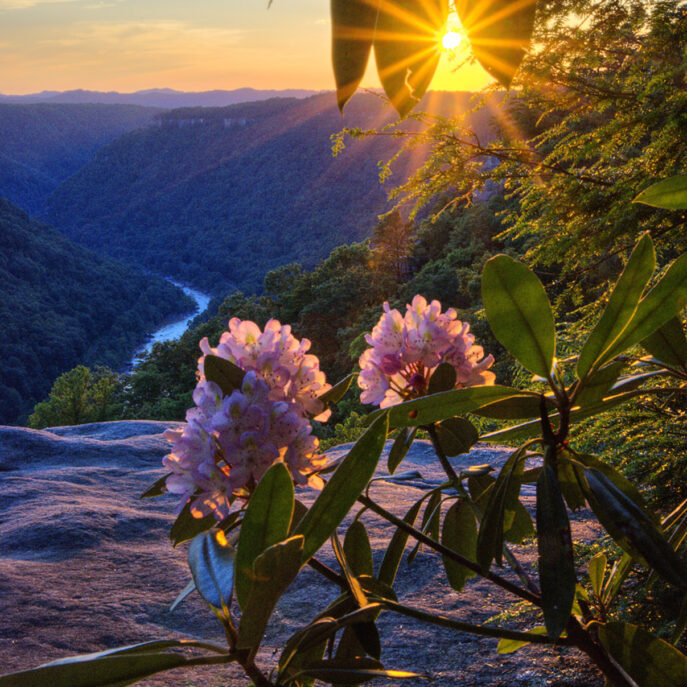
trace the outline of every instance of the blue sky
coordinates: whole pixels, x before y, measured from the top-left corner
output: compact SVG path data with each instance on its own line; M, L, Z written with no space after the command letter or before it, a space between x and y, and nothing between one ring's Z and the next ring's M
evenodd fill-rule
M268 11L266 0L0 0L0 92L17 94L48 90L84 89L129 91L166 86L183 90L231 89L240 87L333 89L329 55L330 43L329 0L275 0ZM434 88L475 88L484 84L485 78L479 67L466 67L455 77L445 60L434 82ZM370 69L363 85L378 86L374 70Z

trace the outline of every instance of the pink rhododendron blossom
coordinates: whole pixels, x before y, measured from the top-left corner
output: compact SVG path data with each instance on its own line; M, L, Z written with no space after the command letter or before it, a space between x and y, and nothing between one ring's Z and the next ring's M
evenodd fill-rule
M456 370L456 387L494 384L495 376L489 370L495 359L490 355L485 357L483 348L474 344L474 336L469 333L469 325L458 320L456 311L450 307L445 313L441 313L441 304L435 300L428 304L422 296L415 295L404 316L384 302L384 312L370 334L365 335L366 342L372 347L365 350L359 359L360 373L358 380L362 402L378 405L383 408L426 394L429 378L438 365L443 362L449 363Z
M267 322L263 331L253 322L232 318L229 323L229 330L223 333L217 348L211 348L206 337L199 344L204 355L198 360L200 377L204 380L204 356L210 354L226 359L247 371L252 370L268 384L271 399L286 402L293 406L295 411L305 417L309 416L320 421L328 420L331 413L318 398L332 387L326 381L325 375L319 368L319 361L317 357L308 353L311 344L308 339L299 340L292 336L290 325L281 325L279 321L272 319Z
M288 467L296 484L321 488L323 483L316 472L324 466L326 458L318 454L319 441L313 436L309 418L326 419L330 414L318 397L330 388L316 356L309 354L310 342L305 339L300 341L293 336L289 327L271 319L262 331L255 323L234 318L229 322L229 331L223 334L217 349L212 349L206 338L199 343L203 354L199 361L199 380L193 395L194 407L187 411L186 424L182 430L169 430L164 437L173 444L171 452L162 461L170 473L166 480L167 490L182 497L179 510L190 501L191 513L198 518L212 513L218 521L229 515L235 499L247 500L256 484L275 461L282 461ZM204 377L204 356L211 353L226 359L246 370L241 388L224 397L219 386Z

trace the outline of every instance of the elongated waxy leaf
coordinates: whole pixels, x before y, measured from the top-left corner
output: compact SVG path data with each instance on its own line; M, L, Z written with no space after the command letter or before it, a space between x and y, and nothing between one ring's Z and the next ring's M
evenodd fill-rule
M452 390L456 385L457 376L455 368L450 363L442 362L437 367L430 377L427 392L431 394Z
M445 516L442 528L441 543L472 561L476 561L477 533L477 527L474 512L466 500L460 500L452 504ZM455 591L461 592L467 579L474 576L474 572L469 570L451 559L443 557L443 562L449 584Z
M194 518L191 511L189 502L182 508L170 531L170 539L174 547L180 543L192 539L197 535L210 529L216 524L216 520L211 514L202 518Z
M449 418L436 425L435 429L439 442L441 448L446 456L452 457L468 453L478 440L478 432L472 423L467 419L460 417Z
M417 428L402 427L399 431L390 450L387 461L387 467L390 475L393 475L396 469L406 455L411 446L417 432Z
M354 684L378 678L409 679L423 677L415 673L396 670L386 670L380 662L372 658L348 658L344 659L334 659L318 661L307 666L302 669L302 674L333 684Z
M496 419L516 419L539 418L541 414L541 398L544 398L547 408L552 409L555 405L552 398L548 396L520 395L504 399L484 406L477 410L473 411L476 415Z
M394 582L403 553L409 537L408 533L398 528L392 536L386 551L380 567L378 577L379 581L392 586ZM418 515L423 501L421 498L411 507L404 517L404 521L413 527Z
M591 587L598 599L602 599L601 595L603 588L607 565L607 556L603 553L599 553L590 560L588 567L588 571Z
M642 347L663 363L674 368L683 369L687 368L687 341L679 318L674 317L648 337L641 342Z
M173 473L168 473L159 479L140 496L141 499L145 498L149 498L159 496L167 493L166 486L166 479Z
M615 286L608 303L599 321L590 334L581 351L577 365L577 374L580 379L584 378L597 362L603 353L630 321L637 308L640 298L655 268L655 254L652 240L646 233L635 247L621 276Z
M559 453L555 471L559 487L569 508L574 511L578 510L586 505L586 498L579 481L577 472L573 463L571 463L571 454L563 449Z
M284 463L274 463L263 476L251 497L242 522L236 554L236 594L240 607L244 608L249 596L252 579L253 562L266 549L287 537L294 508L294 490L293 481Z
M493 402L516 396L530 395L539 398L538 394L498 385L462 388L426 396L393 406L387 411L377 411L371 414L371 419L376 419L385 412L389 412L389 425L393 428L409 426L423 426L474 411Z
M448 14L448 0L391 0L380 4L374 39L374 49L378 73L386 95L400 115L404 116L420 101L430 84L438 63L440 54L438 35L446 22Z
M687 683L687 656L673 646L639 627L628 623L613 622L598 627L599 640L616 662L629 674L639 687L684 687Z
M374 622L370 621L353 624L345 629L338 644L335 659L356 658L368 655L373 658L379 659L381 655L381 642L378 631Z
M531 643L525 640L507 639L504 638L500 640L497 646L497 652L501 654L510 654ZM547 630L545 626L537 626L527 631L527 633L536 636L547 635Z
M640 302L631 319L618 336L601 355L598 364L603 364L648 337L670 320L678 315L687 302L687 252L674 261L659 281Z
M304 539L302 535L297 535L269 547L255 559L253 566L253 582L248 600L242 614L238 634L237 648L257 650L272 612L277 602L296 576L301 566Z
M650 186L640 193L632 202L641 203L659 208L671 210L687 209L687 175L676 175L655 183Z
M656 524L660 524L660 518L649 510L643 497L636 487L621 473L610 465L589 454L573 454L575 459L587 467L592 468L599 471L619 489L628 498ZM566 452L565 456L572 457L572 455Z
M170 612L174 611L192 592L196 590L195 580L191 579L184 589L180 593L170 607Z
M336 532L334 532L331 538L332 548L344 574L351 595L359 607L365 607L368 603L367 598L359 582L353 573L347 561L340 542Z
M486 71L500 82L502 86L508 88L527 50L533 30L536 2L519 2L515 0L491 0L487 2L476 0L453 0L462 25L467 32L474 55Z
M385 413L376 420L356 443L331 477L319 496L299 523L295 532L304 536L303 564L311 557L333 533L360 495L373 474L383 449L388 430L388 415Z
M617 381L624 364L622 361L614 361L602 367L588 376L582 381L580 390L576 397L576 404L582 408L594 405L600 402L605 396L609 395L613 386Z
M343 548L345 557L352 572L356 577L363 574L372 576L374 574L372 552L369 538L364 524L357 518L349 527L344 538Z
M132 653L109 655L98 658L91 658L98 654L75 657L44 665L31 670L0 676L0 687L89 687L124 687L159 672L187 665L191 659L179 654L150 652L152 653ZM225 662L230 662L230 657L223 660L216 655L206 659L196 658L193 664Z
M482 297L488 320L494 334L504 346L525 368L542 377L548 378L551 372L555 349L555 330L552 309L541 282L529 268L505 255L497 255L487 262L482 273Z
M510 527L514 519L516 506L519 502L520 481L523 471L523 462L524 448L521 447L513 453L504 465L488 495L479 530L477 546L477 557L479 565L485 572L489 570L492 561L496 560L498 565L502 564L504 536L504 531Z
M350 374L319 397L319 400L327 404L335 404L343 398L349 389L353 381L357 375L355 374Z
M548 637L555 642L564 630L570 617L575 594L576 581L570 525L563 497L557 482L554 470L545 464L537 484L537 508L538 562L543 611Z
M374 3L367 0L331 0L332 42L332 59L336 86L338 107L342 112L346 103L355 92L366 70L372 45L377 14L377 9Z
M506 518L507 522L504 528L503 536L504 540L514 543L521 543L523 539L534 533L534 526L530 514L520 501L516 501L513 517ZM479 474L475 473L468 476L468 488L479 513L483 514L496 480L488 474Z
M687 568L649 516L609 480L603 473L593 469L586 469L585 476L589 489L587 497L591 507L598 519L620 547L636 559L652 568L668 582L682 589L687 589Z
M225 534L220 530L199 534L191 543L188 554L188 563L198 592L205 601L216 609L222 609L230 606L233 588L235 557L235 548L227 542Z
M207 380L216 383L220 388L225 396L229 396L235 389L240 389L245 375L245 371L236 365L225 359L214 355L206 355L204 359L204 373Z

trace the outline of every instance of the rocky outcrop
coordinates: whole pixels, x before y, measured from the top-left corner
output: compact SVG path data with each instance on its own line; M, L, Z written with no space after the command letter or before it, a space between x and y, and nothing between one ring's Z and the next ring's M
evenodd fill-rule
M160 460L169 448L160 434L175 423L144 422L117 422L38 430L0 426L0 655L4 656L1 672L22 669L64 656L162 637L195 636L222 641L220 626L195 593L171 614L168 608L189 580L184 545L174 550L167 539L176 503L173 497L140 500L139 495L162 474ZM385 613L379 622L386 665L431 674L437 687L456 685L531 687L547 684L583 687L597 685L579 656L532 648L500 659L495 652L495 642L425 625ZM399 571L398 594L406 604L477 623L507 608L510 601L475 579L460 596L444 583L441 558L425 551ZM265 667L275 664L283 640L310 618L336 591L306 567L283 598L271 622L258 662ZM381 481L372 486L372 496L402 516L427 486L442 479L427 442L417 441L399 471L413 469L422 475L402 485ZM153 687L202 684L206 687L248 684L233 668L164 673L141 683ZM391 530L382 521L364 514L378 566ZM504 449L481 447L455 461L460 465L504 462ZM594 535L587 523L577 523L576 538ZM525 564L532 564L532 551L519 550ZM328 549L318 554L330 565L336 565ZM377 476L384 476L386 461L381 460ZM305 491L300 498L310 501L316 493ZM332 451L333 455L345 453L345 446Z

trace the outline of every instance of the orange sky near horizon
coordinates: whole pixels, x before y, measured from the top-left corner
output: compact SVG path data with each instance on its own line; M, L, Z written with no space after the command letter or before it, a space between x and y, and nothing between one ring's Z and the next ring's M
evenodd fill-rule
M241 88L274 89L297 88L327 91L334 88L330 62L329 0L275 0L268 11L267 0L202 0L194 4L183 0L0 0L0 94L24 94L42 91L79 89L126 92L165 87L188 91ZM454 71L460 55L451 59L445 53L431 87L435 90L476 90L489 83L490 78L479 65L471 64ZM380 87L372 63L362 84L366 87Z

